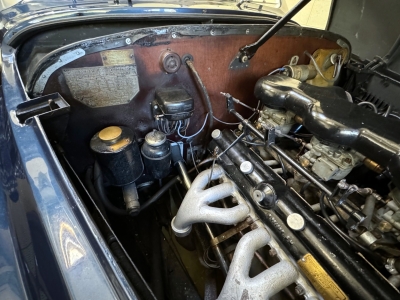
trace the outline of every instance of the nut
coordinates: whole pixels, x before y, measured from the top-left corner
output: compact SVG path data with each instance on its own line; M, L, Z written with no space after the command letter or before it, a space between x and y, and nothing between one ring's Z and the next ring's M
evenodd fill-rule
M295 288L295 292L299 295L302 296L300 295L304 295L305 292L302 286L301 285L297 285Z
M273 248L272 247L269 251L269 255L273 257L277 255L277 251Z
M386 221L382 221L378 224L377 228L382 232L387 232L391 231L393 227L389 222Z

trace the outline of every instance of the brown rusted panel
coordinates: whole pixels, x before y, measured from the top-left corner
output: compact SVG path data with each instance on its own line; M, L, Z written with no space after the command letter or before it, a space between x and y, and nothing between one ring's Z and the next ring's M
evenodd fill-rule
M226 112L225 99L219 92L227 92L247 103L255 106L257 101L253 95L253 89L257 80L271 71L288 63L291 57L297 54L300 58L299 65L309 60L304 54L305 49L311 53L320 48L329 49L340 48L335 42L324 39L302 36L275 36L261 47L246 69L234 70L228 68L239 47L257 40L257 36L240 35L216 36L188 37L169 40L164 36L158 36L151 46L144 46L139 40L136 44L120 49L133 48L139 77L140 91L129 104L99 108L90 108L73 99L60 69L51 76L43 94L58 92L72 105L70 121L65 140L63 144L68 149L70 154L90 158L90 153L75 147L82 143L88 143L92 135L103 128L110 125L123 125L131 127L135 130L137 137L142 138L149 131L156 127L151 113L150 104L154 97L154 92L156 88L181 85L195 98L195 113L191 119L191 125L186 135L194 134L202 125L206 112L206 108L201 92L186 66L182 65L178 72L174 74L167 74L160 68L160 56L167 48L181 56L188 53L194 57L194 64L206 87L210 96L215 116L227 122L237 122L234 118ZM102 66L101 53L94 53L76 60L62 68L77 68L97 66ZM203 142L205 130L195 140L194 145ZM248 116L252 113L245 108L238 107L238 111ZM227 126L214 121L214 127L222 128ZM179 139L176 135L169 139Z

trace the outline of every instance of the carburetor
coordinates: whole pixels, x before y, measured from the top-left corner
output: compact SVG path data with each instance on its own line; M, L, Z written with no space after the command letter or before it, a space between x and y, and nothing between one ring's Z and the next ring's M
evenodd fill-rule
M342 146L331 144L324 144L314 136L309 143L304 146L309 150L303 155L299 159L303 167L308 168L324 181L332 180L340 180L346 177L351 171L351 170L362 162L364 158L361 154L351 149L347 150Z
M256 125L257 129L261 129L261 128L265 129L269 128L274 127L277 133L287 134L295 123L294 116L295 116L292 112L284 110L279 109L275 109L264 106L264 107L260 112L258 120Z

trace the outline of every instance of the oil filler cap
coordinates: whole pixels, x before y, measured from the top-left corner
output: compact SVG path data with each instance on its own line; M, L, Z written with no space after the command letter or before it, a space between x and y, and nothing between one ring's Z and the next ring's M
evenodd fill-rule
M109 126L100 131L98 135L101 141L109 143L116 141L121 135L122 134L122 130L120 127L116 126Z

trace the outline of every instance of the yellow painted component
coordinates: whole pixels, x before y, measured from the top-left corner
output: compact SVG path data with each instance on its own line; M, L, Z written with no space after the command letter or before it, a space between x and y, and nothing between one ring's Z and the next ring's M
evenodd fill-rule
M122 139L118 141L114 144L110 146L110 150L114 152L118 151L119 150L129 144L130 140L128 139Z
M122 133L122 129L120 127L116 126L110 126L105 128L99 132L99 137L101 141L108 142L113 141L120 137Z
M347 296L336 283L322 267L310 253L308 253L301 258L297 263L303 272L312 284L321 295L324 300L346 300L350 299Z
M319 68L323 74L327 79L333 79L333 77L335 66L330 62L330 58L332 54L337 54L342 56L342 63L347 62L349 53L348 49L343 48L341 49L319 49L315 51L312 55L314 58ZM316 77L312 79L307 81L309 84L322 87L333 86L333 82L329 82L325 80L317 73ZM313 64L310 60L310 65L314 65Z

